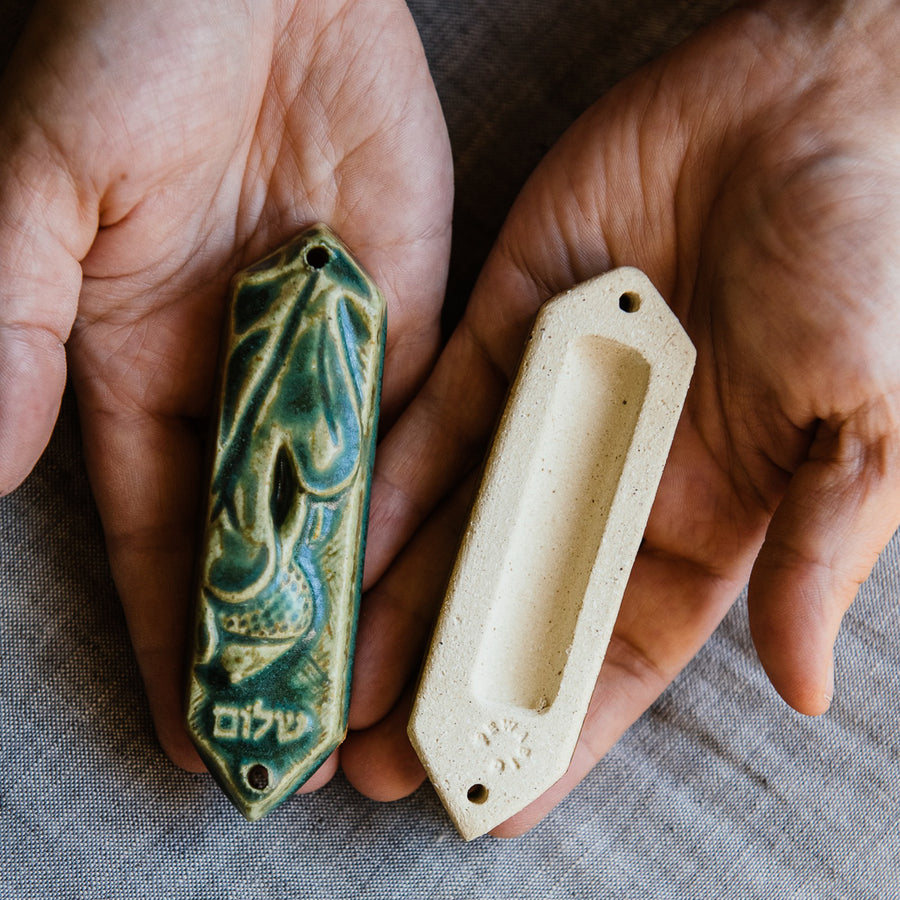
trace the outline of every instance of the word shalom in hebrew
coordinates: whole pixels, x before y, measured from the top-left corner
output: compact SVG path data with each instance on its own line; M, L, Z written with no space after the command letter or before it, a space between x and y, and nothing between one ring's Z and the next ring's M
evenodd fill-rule
M308 723L308 716L300 710L267 709L258 698L252 706L240 707L217 705L213 708L214 721L213 736L222 739L242 739L256 742L262 740L274 726L277 743L285 744L300 739L306 730Z

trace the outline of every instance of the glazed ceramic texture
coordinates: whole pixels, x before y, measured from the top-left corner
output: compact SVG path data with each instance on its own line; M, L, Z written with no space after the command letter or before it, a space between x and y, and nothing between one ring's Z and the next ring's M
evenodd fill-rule
M222 350L217 419L205 523L198 566L193 656L188 670L187 728L209 769L245 817L257 820L296 790L342 741L345 730L379 400L386 320L383 296L335 234L319 224L234 278Z

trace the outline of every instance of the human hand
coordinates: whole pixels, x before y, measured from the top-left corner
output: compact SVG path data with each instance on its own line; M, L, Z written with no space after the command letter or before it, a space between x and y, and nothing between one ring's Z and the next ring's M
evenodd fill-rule
M0 129L0 491L10 491L25 477L46 444L57 414L68 362L77 394L87 466L106 536L112 572L119 591L160 741L171 759L187 769L203 768L182 726L182 669L205 436L224 298L229 277L314 221L325 221L341 235L383 289L389 306L381 422L389 424L419 386L438 349L440 312L449 250L452 174L446 130L414 24L401 0L316 0L312 2L140 2L136 0L91 0L75 4L51 0L38 5L5 76ZM332 760L309 786L326 781L337 765Z
M754 641L771 681L790 705L809 715L827 710L833 691L832 648L842 616L900 520L900 303L898 299L900 75L895 49L900 30L895 3L771 3L733 12L601 99L557 144L523 189L482 272L468 308L429 381L380 449L373 496L369 572L374 580L430 509L438 508L366 598L361 622L349 735L341 765L359 790L386 800L416 788L424 775L403 733L417 669L446 576L478 462L539 304L563 289L618 265L644 268L682 321L699 351L693 383L576 752L567 775L541 799L494 832L512 836L534 825L576 784L698 651L750 578L749 609Z

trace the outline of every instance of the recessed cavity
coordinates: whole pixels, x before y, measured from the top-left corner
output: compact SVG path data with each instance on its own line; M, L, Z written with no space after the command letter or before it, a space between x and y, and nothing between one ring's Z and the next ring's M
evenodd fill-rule
M484 804L488 798L489 792L486 786L480 783L475 783L467 790L467 798L471 803L479 805Z
M556 699L575 633L576 625L647 389L650 365L638 351L603 337L584 337L571 344L550 396L519 412L520 421L527 422L530 446L521 459L523 491L517 502L515 520L498 551L498 578L486 603L490 607L474 673L474 692L485 702L500 703L544 713Z
M314 269L321 269L325 267L330 259L330 253L327 247L320 245L314 245L307 250L305 257L307 264Z
M259 791L264 791L269 785L270 775L267 767L259 763L251 766L247 772L247 782L252 789Z
M619 306L622 311L629 313L637 312L640 308L642 302L639 294L635 292L631 291L622 294L619 299Z

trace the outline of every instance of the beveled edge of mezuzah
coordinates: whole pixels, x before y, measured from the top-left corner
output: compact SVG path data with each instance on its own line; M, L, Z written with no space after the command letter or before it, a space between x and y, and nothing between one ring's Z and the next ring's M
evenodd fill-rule
M386 326L386 308L381 292L337 236L322 224L308 229L233 278L223 336L213 441L203 543L199 554L194 621L188 666L186 722L193 742L216 780L246 819L257 819L276 807L312 776L345 737L366 536L369 493L375 448ZM321 289L342 292L345 301L368 326L367 338L360 342L360 373L346 372L359 394L358 472L332 496L310 495L306 509L340 507L331 517L338 524L319 550L358 548L353 554L340 554L326 586L340 586L344 600L324 599L328 609L321 617L320 630L311 645L299 652L294 665L317 669L324 658L327 701L313 712L320 735L295 762L280 766L262 753L256 761L249 752L239 766L235 761L239 753L228 756L216 749L211 737L240 739L262 732L289 736L298 732L302 707L284 707L284 692L260 690L252 703L242 705L214 704L198 671L216 656L208 640L222 631L211 596L203 593L214 497L212 487L222 449L220 437L231 355L237 347L236 335L247 333L247 322L235 322L237 301L244 288L280 278L293 285L299 299L312 278L313 284L303 302L309 303L323 277L332 280ZM206 723L206 735L196 718L211 706L215 719ZM264 644L274 656L271 665L279 664L277 640ZM302 682L299 670L289 668L280 674ZM265 673L269 663L262 666L244 677L250 680ZM317 326L333 332L337 325L330 320ZM322 650L327 632L331 634L327 649ZM352 306L361 302L365 315ZM313 330L309 324L297 334ZM275 703L265 703L277 694Z

